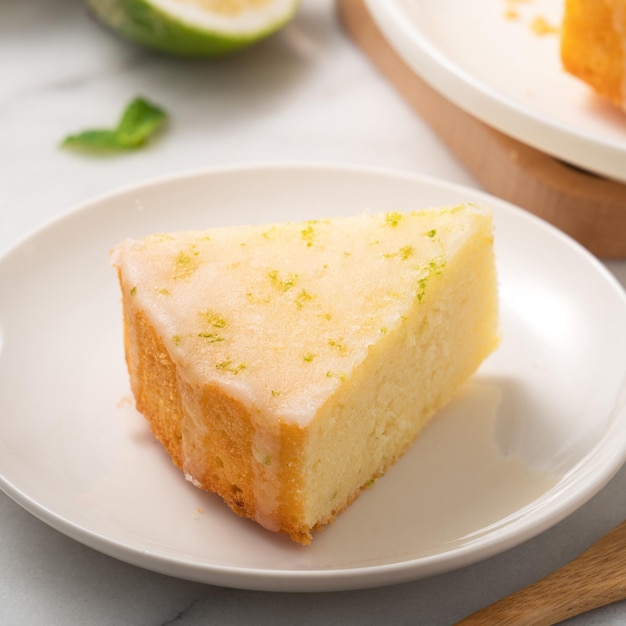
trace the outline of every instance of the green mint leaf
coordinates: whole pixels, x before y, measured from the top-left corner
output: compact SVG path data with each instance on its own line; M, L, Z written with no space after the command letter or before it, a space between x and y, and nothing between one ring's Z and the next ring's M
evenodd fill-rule
M118 138L121 144L129 148L141 147L165 122L167 117L166 113L159 107L150 103L142 98L136 98L127 107L123 113L118 125L117 130Z
M95 152L127 151L141 147L167 122L167 115L164 110L142 98L135 98L124 110L115 129L89 129L66 137L62 143L63 147Z
M76 134L66 137L62 143L62 147L95 150L118 150L126 148L118 140L117 134L114 130L100 129L93 129L80 132Z

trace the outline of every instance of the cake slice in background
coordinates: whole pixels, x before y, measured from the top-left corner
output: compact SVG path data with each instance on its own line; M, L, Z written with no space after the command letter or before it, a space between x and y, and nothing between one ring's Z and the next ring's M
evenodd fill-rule
M113 252L123 295L126 358L136 405L185 477L197 486L219 494L233 511L305 545L311 541L312 531L327 524L403 454L434 414L451 399L498 343L497 287L491 213L475 206L462 205L454 208L313 220L301 223L247 226L157 235L120 243Z
M600 95L626 111L626 0L566 0L562 29L561 56L564 67L568 72L584 81Z

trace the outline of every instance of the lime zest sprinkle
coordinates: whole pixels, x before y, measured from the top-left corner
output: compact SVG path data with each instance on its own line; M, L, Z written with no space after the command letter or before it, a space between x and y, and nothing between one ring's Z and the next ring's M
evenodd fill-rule
M315 229L314 229L312 224L316 222L312 221L308 223L308 226L300 231L302 239L305 241L307 247L312 247L313 243L316 233Z
M266 230L261 233L261 236L266 239L272 239L280 230L278 226L276 225L272 225Z
M179 279L189 279L198 268L200 264L198 256L200 255L196 245L192 243L188 246L188 251L181 250L176 257L175 262L175 269L173 278L176 280Z
M224 361L216 364L216 369L226 371L235 375L236 375L248 368L247 365L243 362L235 366L233 364L231 359Z
M347 346L339 341L335 340L336 339L329 338L327 341L329 346L333 348L336 348L341 355L345 355L347 352Z
M298 276L297 274L291 274L281 275L277 270L273 269L268 272L268 277L273 285L283 292L287 291L295 286Z
M224 337L215 333L207 332L200 332L197 336L207 341L207 343L216 343L220 342L225 341Z
M409 245L400 248L397 252L391 253L387 253L382 256L385 258L393 258L397 257L404 261L411 257L413 255L414 251L413 247Z
M227 320L221 314L209 309L201 310L198 314L201 319L203 325L208 329L198 332L197 336L204 339L209 343L215 343L225 341L225 337L217 331L222 330L228 326Z
M315 359L316 355L316 354L309 352L308 352L303 355L303 359L304 361L309 363L313 361Z
M137 293L137 288L138 287L134 286L130 289L130 293L129 291L131 297L135 297Z
M428 266L428 270L433 273L437 275L441 274L446 265L445 259L441 258L431 260Z
M214 328L222 329L228 326L227 320L220 314L211 310L206 310L200 311L200 315L205 324Z
M436 229L432 229L426 233L425 232L426 236L432 238L436 236L437 232L437 230Z
M329 378L337 378L342 382L346 381L345 380L345 373L341 372L334 372L330 370L326 372L326 377Z
M303 288L295 299L295 302L299 309L304 306L304 303L313 300L315 296L314 296L304 289Z
M404 217L403 213L397 212L389 212L385 214L385 226L396 227Z
M425 268L425 273L417 282L419 291L416 295L418 302L421 303L424 297L428 280L432 275L440 275L446 264L445 259L441 258L431 260Z

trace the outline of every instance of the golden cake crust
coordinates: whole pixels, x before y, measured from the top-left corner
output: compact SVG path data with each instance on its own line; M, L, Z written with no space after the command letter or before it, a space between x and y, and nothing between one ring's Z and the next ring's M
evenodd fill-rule
M141 310L136 308L132 297L125 297L124 304L125 355L136 407L147 419L154 435L162 444L176 466L192 477L196 486L219 495L236 515L255 520L257 516L255 483L257 479L257 469L252 467L252 457L245 452L252 448L255 428L249 412L242 403L224 393L218 386L210 385L200 390L191 388L182 380L160 337ZM298 468L305 431L296 425L283 423L281 427L281 451L279 484L284 485L274 519L270 521L277 531L288 535L297 543L308 544L311 540L311 529L301 527L302 508L294 497L301 487ZM187 439L193 445L183 450L183 432L185 416L182 406L182 397L184 393L194 396L206 418L201 439L193 432ZM117 270L123 292L128 293L132 289L124 285L121 273Z
M626 0L566 0L564 18L562 27L561 56L564 67L568 72L586 82L601 96L622 107L626 104Z

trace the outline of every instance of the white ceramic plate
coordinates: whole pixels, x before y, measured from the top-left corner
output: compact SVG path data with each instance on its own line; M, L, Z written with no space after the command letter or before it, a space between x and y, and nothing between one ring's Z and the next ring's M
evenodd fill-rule
M458 106L487 124L529 145L579 167L626 183L626 113L597 97L584 83L565 73L561 66L558 34L538 35L532 28L533 19L540 17L553 26L561 25L563 0L537 0L513 3L520 18L513 20L505 16L506 9L512 4L511 0L483 0L468 2L457 0L366 0L369 10L390 43L408 64L433 87Z
M466 565L520 543L562 519L596 493L620 467L626 456L626 413L624 393L626 341L626 299L619 284L582 248L533 216L473 190L414 176L347 168L269 166L195 173L153 182L102 197L45 226L0 259L0 487L40 519L77 540L122 560L174 576L215 584L264 590L322 590L355 588L399 582ZM189 485L170 462L132 406L123 356L120 300L115 274L108 264L108 250L121 239L161 231L422 207L470 201L486 202L495 210L502 307L502 344L459 397L433 423L406 456L306 548L233 515L218 499Z

